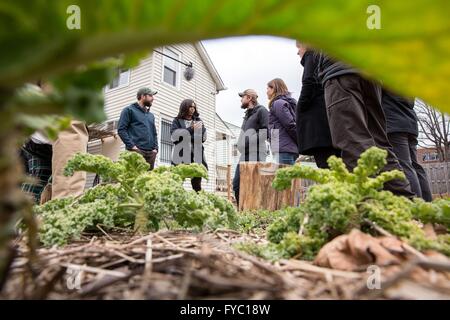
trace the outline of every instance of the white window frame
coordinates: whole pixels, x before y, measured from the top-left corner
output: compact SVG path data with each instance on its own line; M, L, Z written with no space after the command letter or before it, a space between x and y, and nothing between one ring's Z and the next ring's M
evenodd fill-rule
M160 114L159 121L159 129L158 136L159 140L158 143L159 147L158 154L158 165L171 165L171 162L167 163L168 162L162 162L161 158L162 152L162 122L165 121L171 123L172 123L173 119L174 118L166 115Z
M105 92L109 92L127 87L129 86L131 77L131 69L127 69L123 70L122 69L118 76L119 77L119 79L122 74L127 73L127 79L126 83L120 84L116 87L112 88L110 87L111 85L111 83L107 84L105 88ZM116 79L117 77L113 78Z
M181 80L182 82L181 74L182 70L181 68L182 64L171 59L165 56L162 56L161 79L161 83L171 88L176 88L174 89L180 90L181 88ZM175 74L176 85L174 86L164 80L164 72L165 64L167 60L168 60L172 61L176 63L176 76ZM182 59L182 55L181 51L180 51L175 48L171 46L168 46L163 48L163 52L164 54L168 54L167 50L169 50L173 52L178 55L178 59L179 61L183 61Z

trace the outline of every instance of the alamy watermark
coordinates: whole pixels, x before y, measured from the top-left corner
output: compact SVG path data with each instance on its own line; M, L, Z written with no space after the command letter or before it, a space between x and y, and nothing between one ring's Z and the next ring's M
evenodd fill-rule
M381 289L381 268L375 265L371 265L368 267L366 272L370 274L366 282L367 288L370 290L377 290Z
M73 267L68 267L66 273L67 271L68 276L66 280L66 285L69 290L81 290L81 283L83 275L83 271L79 268Z
M66 13L69 15L66 21L66 25L69 30L81 30L81 8L77 5L69 5L67 8ZM369 5L366 10L366 13L369 15L366 21L366 25L369 30L377 30L381 29L381 8L377 5Z
M80 30L81 28L81 10L79 6L77 5L71 5L67 7L66 13L69 15L66 21L66 25L69 30Z
M370 15L369 16L366 21L366 25L369 30L377 30L381 29L381 10L379 6L377 5L369 5L367 8L366 13Z
M204 135L202 128L195 128L192 135L188 129L178 129L173 132L171 136L172 141L174 144L172 151L172 160L173 164L190 163L193 161L197 163L202 163ZM267 154L267 142L269 138L267 129L257 131L252 129L241 132L237 144L238 149L241 154L242 161L265 161ZM276 129L271 131L272 136L270 140L272 153L277 153L279 144L279 139L278 130Z

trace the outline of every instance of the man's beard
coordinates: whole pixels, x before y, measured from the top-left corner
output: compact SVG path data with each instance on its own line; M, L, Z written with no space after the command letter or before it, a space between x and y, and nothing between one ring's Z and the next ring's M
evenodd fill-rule
M146 101L145 100L143 104L145 105L143 106L150 107L152 106L152 102Z
M241 109L247 109L248 107L248 102L247 104L243 104L241 105Z

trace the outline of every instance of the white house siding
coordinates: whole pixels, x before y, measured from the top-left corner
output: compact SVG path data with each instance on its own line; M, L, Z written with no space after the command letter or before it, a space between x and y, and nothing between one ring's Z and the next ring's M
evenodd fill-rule
M145 86L150 87L152 83L152 60L151 55L144 59L143 59L139 65L131 70L129 82L128 86L116 88L109 90L105 90L105 111L109 120L118 120L121 112L124 107L136 101L136 94L138 89Z
M216 161L217 165L216 169L216 191L221 192L226 192L228 187L228 165L232 165L231 152L231 142L233 134L228 127L220 117L216 113Z
M217 165L224 166L230 164L228 152L229 152L229 144L228 139L224 140L217 140L216 143L216 153L217 151L216 157L216 161Z
M179 73L180 84L178 89L162 81L163 67L163 56L154 52L141 61L139 65L131 70L129 84L124 87L105 91L105 111L109 120L118 120L123 108L136 101L136 91L142 87L150 87L158 92L155 98L151 111L155 116L155 123L157 127L158 137L160 142L160 127L161 119L166 119L170 121L177 115L181 101L189 97L196 101L200 115L208 131L208 139L205 144L205 154L209 169L209 180L203 182L203 189L214 192L215 184L215 167L216 163L215 142L215 131L216 127L215 114L215 103L216 85L194 45L190 44L178 44L169 46L182 54L179 60L193 63L195 74L194 78L188 82L183 77L184 66L179 63ZM101 148L95 147L95 143L90 143L89 150L100 152ZM125 149L119 138L120 149ZM160 164L159 158L156 165ZM164 50L160 47L159 52Z
M217 165L225 166L232 163L231 154L231 147L232 149L231 143L233 136L233 134L221 118L216 114L216 161ZM223 135L226 139L221 139Z
M231 154L232 174L233 178L234 176L237 164L239 163L240 154L237 150L237 155L233 155L233 145L237 146L238 139L241 132L241 128L239 126L229 123L227 123L227 125L230 129L232 132L234 136L231 140L230 142L231 148Z

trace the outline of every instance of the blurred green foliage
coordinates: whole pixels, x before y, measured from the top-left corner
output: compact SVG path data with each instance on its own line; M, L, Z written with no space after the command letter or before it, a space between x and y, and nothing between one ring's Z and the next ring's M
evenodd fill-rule
M75 106L64 105L67 111L90 120L101 120L101 98L83 90L75 83L67 84L66 80L77 82L66 73L72 73L74 68L110 56L135 53L125 61L132 65L137 63L144 50L165 44L177 42L191 42L203 39L243 35L274 35L301 39L358 68L363 72L381 81L386 85L408 96L418 96L442 110L450 111L450 104L447 94L450 90L450 21L447 16L450 11L450 2L443 0L428 1L422 0L401 1L373 0L324 0L320 1L294 0L277 1L273 0L229 0L225 1L203 0L95 0L62 0L56 1L38 0L30 1L0 1L0 48L6 48L0 51L0 88L11 89L40 77L53 76L54 83L66 83L60 88L66 93L71 92L72 101L83 102L87 110L81 111ZM65 26L69 16L67 9L72 3L80 7L81 30L70 30ZM379 5L381 14L381 29L370 30L367 26L367 21L371 14L366 12L369 5ZM99 92L99 88L108 82L103 74L87 72L83 78L93 91ZM73 86L81 90L75 92Z

